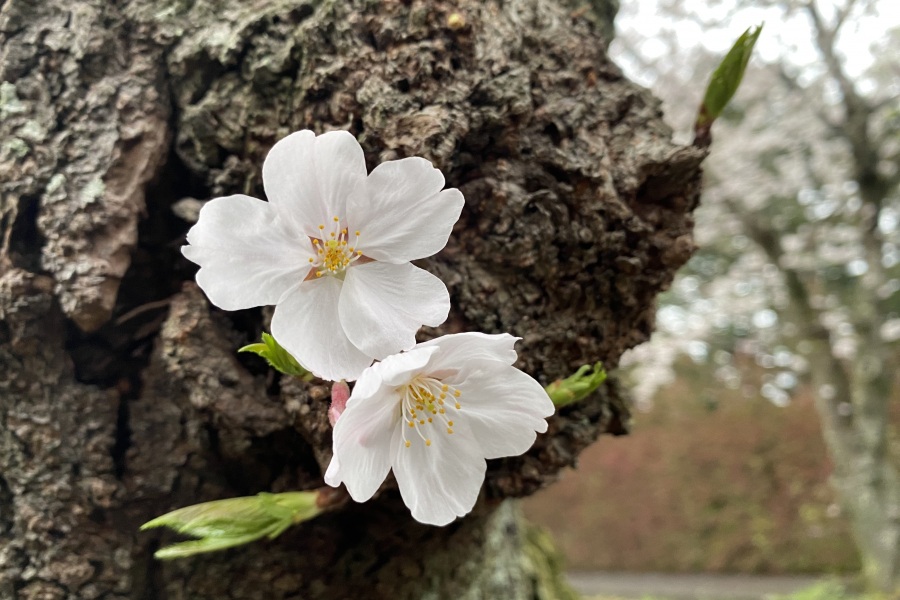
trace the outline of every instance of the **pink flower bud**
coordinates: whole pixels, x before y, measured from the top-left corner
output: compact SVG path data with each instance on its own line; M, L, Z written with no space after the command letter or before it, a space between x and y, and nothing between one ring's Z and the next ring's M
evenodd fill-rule
M338 381L333 384L331 392L331 405L328 412L329 420L333 427L344 410L348 399L350 395L350 390L348 384L344 381Z

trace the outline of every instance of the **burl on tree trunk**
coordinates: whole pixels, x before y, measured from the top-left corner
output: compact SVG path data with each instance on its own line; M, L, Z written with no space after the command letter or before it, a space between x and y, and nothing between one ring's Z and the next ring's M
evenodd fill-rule
M277 0L0 0L0 319L0 598L98 598L539 598L534 565L522 557L523 535L508 498L524 496L553 481L599 433L625 433L629 413L613 385L560 412L527 456L491 461L483 495L473 514L442 529L413 523L390 478L374 501L342 508L288 531L281 539L165 564L150 557L161 542L159 532L137 533L138 525L171 509L216 498L319 487L331 453L326 385L278 378L255 356L236 355L235 348L258 339L269 315L264 309L225 313L211 307L192 281L195 268L178 254L198 200L240 192L262 197L260 168L273 142L296 129L348 129L360 139L370 165L405 156L426 156L465 194L466 206L445 251L420 263L447 283L454 306L446 324L422 337L464 331L508 332L521 337L519 366L545 384L597 359L614 369L623 351L647 339L653 327L655 298L693 251L691 212L697 202L702 151L672 144L657 101L608 62L599 12L550 0Z

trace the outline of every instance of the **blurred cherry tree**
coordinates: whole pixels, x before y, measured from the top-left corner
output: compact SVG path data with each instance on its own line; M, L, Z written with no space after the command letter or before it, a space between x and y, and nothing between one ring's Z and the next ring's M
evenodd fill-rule
M801 380L812 385L823 434L834 465L833 483L857 541L867 582L876 589L895 590L900 582L900 484L895 437L889 418L900 334L900 101L900 21L894 0L810 0L686 2L662 0L623 6L613 51L628 73L653 88L665 101L668 120L687 140L705 80L729 41L748 26L766 20L766 26L739 94L716 125L702 209L697 213L697 253L659 305L657 335L629 355L639 403L648 406L654 391L672 379L674 361L683 354L712 366L718 386L742 387L741 356L751 356L765 372L761 388L752 390L779 405L787 404Z

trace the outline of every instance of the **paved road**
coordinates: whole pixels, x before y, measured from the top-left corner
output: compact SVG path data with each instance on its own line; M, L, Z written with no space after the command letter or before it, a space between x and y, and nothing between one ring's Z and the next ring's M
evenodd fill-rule
M821 580L820 577L786 576L723 575L711 574L664 574L585 572L573 572L568 574L570 583L578 592L587 596L598 595L614 595L626 598L639 598L650 596L674 600L760 600L776 594L787 594L810 586Z

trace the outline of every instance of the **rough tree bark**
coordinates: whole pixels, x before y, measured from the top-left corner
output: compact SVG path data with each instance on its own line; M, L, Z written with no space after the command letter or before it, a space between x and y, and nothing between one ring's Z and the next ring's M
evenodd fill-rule
M442 529L413 523L390 480L372 503L348 506L291 530L276 541L167 564L151 559L160 535L136 533L139 524L172 508L216 498L319 486L331 451L324 385L280 379L234 349L257 338L269 315L263 309L226 313L213 309L192 282L193 267L177 253L190 219L191 199L241 192L262 196L259 173L264 154L278 138L296 129L348 129L360 138L370 164L411 154L427 157L466 195L466 208L445 252L422 264L447 282L454 306L447 324L422 336L473 330L521 335L519 366L546 383L596 359L614 368L622 352L650 336L655 298L693 251L691 213L697 201L701 151L673 146L655 98L625 79L607 57L595 16L548 0L276 0L0 0L0 319L0 598L538 598L534 570L521 557L522 538L509 498L527 495L550 481L601 433L624 434L629 413L613 385L551 419L550 429L524 457L492 461L482 499L471 516Z

